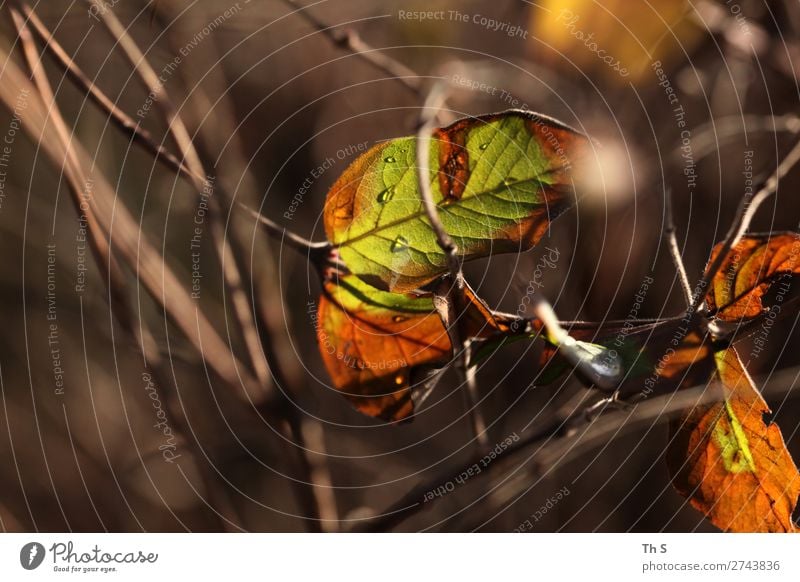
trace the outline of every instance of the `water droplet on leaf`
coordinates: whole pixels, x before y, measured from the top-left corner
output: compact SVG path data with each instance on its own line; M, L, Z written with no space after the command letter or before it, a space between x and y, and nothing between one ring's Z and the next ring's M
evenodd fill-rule
M392 186L380 192L377 197L377 201L380 203L385 203L392 199L395 192L395 188L396 187Z
M482 143L479 147L480 150L486 150L489 146L488 142L483 144Z
M383 160L387 163L395 163L396 161L395 157L391 156L388 156Z
M509 186L516 182L516 179L512 177L508 177L504 179L504 184L507 186Z
M409 240L399 234L392 243L391 248L391 252L399 252L407 249L409 245Z
M396 315L392 317L393 322L398 323L402 322L407 321L408 318L400 315Z

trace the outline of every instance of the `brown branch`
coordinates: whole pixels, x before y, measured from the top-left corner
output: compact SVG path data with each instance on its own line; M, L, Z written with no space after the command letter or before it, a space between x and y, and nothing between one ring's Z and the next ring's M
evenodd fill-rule
M21 2L20 8L30 23L33 31L45 44L45 48L67 74L69 79L89 97L99 108L105 112L118 128L128 135L139 145L151 153L155 159L184 178L191 181L204 180L205 176L192 173L186 164L157 141L155 137L114 103L82 70L67 53L31 7L27 3ZM262 223L268 233L275 238L287 238L299 250L303 251L315 246L328 243L313 243L302 238L283 227L265 218ZM245 211L254 212L244 207Z
M85 203L83 190L88 182L84 167L73 146L70 132L61 114L51 87L43 68L41 58L36 48L26 21L18 10L10 6L9 11L31 74L43 104L49 103L47 114L65 152L64 169L76 212L86 217L90 244L97 263L103 273L112 312L124 330L128 333L143 357L145 369L164 387L169 376L164 369L159 352L146 325L144 330L133 324L133 318L127 298L124 276L112 254L91 205ZM198 464L198 468L207 490L214 500L210 507L213 513L220 518L220 526L226 530L230 526L240 529L236 524L240 521L228 499L226 494L213 477ZM169 406L166 412L171 422L186 434L186 425L175 417ZM195 446L193 451L198 462L200 457L199 447ZM192 445L197 444L189 438L185 440Z
M672 191L669 189L665 189L665 228L664 233L672 261L677 271L684 294L687 306L692 305L692 292L691 287L676 238L676 228L674 223L673 200Z
M528 453L527 457L509 471L512 476L526 463L534 463L531 474L540 475L553 471L558 465L574 455L585 452L586 448L578 448L578 444L605 442L612 436L621 434L644 424L671 418L696 405L716 401L722 398L722 391L706 386L701 386L650 399L625 409L612 411L599 417L587 415L583 408L567 417L556 418L509 446L485 465L482 457L476 456L454 468L446 470L415 487L400 500L375 517L363 522L353 529L360 531L379 532L390 530L414 515L432 506L441 496L432 495L442 485L458 482L457 479L476 465L484 467L473 479L478 480L500 473L508 473L510 461ZM479 501L498 486L494 486L481 496Z
M125 264L133 265L140 281L156 303L163 309L185 337L202 354L206 349L205 358L210 368L232 389L245 392L256 399L261 390L220 338L211 324L195 307L193 302L172 271L142 232L126 207L120 203L113 189L99 173L94 181L94 194L88 202L101 230L104 241ZM31 101L29 111L21 119L23 129L41 148L56 168L63 169L68 176L73 174L80 185L82 172L71 160L76 158L81 167L91 167L91 160L79 142L70 143L74 154L70 155L47 116L47 106L37 97ZM23 92L35 95L39 94L5 51L0 48L0 59L7 63L0 86L0 99L7 108L13 109L15 99ZM112 228L112 215L114 237L109 239Z
M447 232L439 216L437 206L433 199L430 181L430 147L431 135L436 125L437 115L446 100L448 93L444 83L437 83L433 87L422 108L416 142L417 181L424 210L434 232L439 246L445 255L449 273L437 290L437 309L450 338L453 356L460 355L460 369L465 388L464 393L474 436L480 451L488 450L489 442L486 424L480 409L475 370L471 359L470 340L461 330L462 315L468 304L461 265L457 246Z
M354 29L335 30L336 26L329 26L320 20L307 8L301 5L294 0L282 0L285 4L289 5L292 9L320 32L324 34L335 46L346 49L369 64L387 74L403 85L407 90L420 99L424 97L419 76L407 66L376 49L361 39L360 35Z
M306 519L306 526L313 531L320 531L323 524L329 525L331 521L323 521L322 512L327 506L326 488L318 484L314 478L321 472L312 465L305 442L302 419L287 393L301 394L304 388L301 378L302 370L293 359L282 357L282 343L278 338L287 322L276 315L272 309L257 298L280 297L282 293L277 281L278 277L271 273L260 279L245 268L243 247L238 244L235 226L226 240L229 244L229 257L237 267L236 277L241 272L241 287L250 289L253 304L246 304L255 325L255 332L251 338L254 344L257 339L269 365L269 370L280 390L276 391L279 406L273 410L256 409L260 415L276 416L282 438L293 444L286 457L293 466L296 476L290 484ZM199 149L205 149L221 135L231 136L226 150L232 154L226 162L219 165L223 184L228 175L234 181L248 175L247 165L242 159L242 147L238 140L236 130L229 121L233 115L233 109L226 100L227 82L216 68L203 72L202 78L207 84L216 84L221 97L212 105L203 87L195 86L188 102L205 122L200 125L200 130L211 134L207 139L198 138ZM274 236L278 232L285 232L299 250L306 250L310 258L326 257L328 245L311 243L275 225L268 233ZM224 202L226 211L230 212L233 201L220 184L220 203ZM207 62L218 62L220 56L214 53L212 44L204 44L200 51L209 51ZM196 148L184 129L185 152L187 147ZM211 118L207 118L207 111L212 109L219 113ZM273 269L272 264L266 260L265 265L269 272ZM263 292L256 287L262 282L267 289ZM239 310L245 309L242 293ZM188 75L185 68L180 68L184 75ZM164 91L165 102L169 103L168 97ZM206 158L214 156L206 151ZM195 151L195 155L199 160L200 154ZM227 229L220 237L228 233Z
M155 142L151 135L114 104L101 90L94 85L60 46L31 9L26 6L28 14L33 17L38 25L35 29L46 44L46 48L55 56L56 60L66 71L70 79L87 92L92 101L105 111L120 129L132 136L135 142L151 152L156 159L175 171L180 175L197 183L198 178L204 178L198 173L194 173L181 161L167 150ZM258 216L269 235L273 237L291 241L296 249L308 251L311 255L319 256L329 247L328 243L312 243L277 225L264 217ZM205 357L222 378L228 378L227 374L220 373L222 368L213 361L218 359ZM299 432L299 424L295 422L286 424L291 432ZM308 473L308 462L303 460L301 473ZM200 319L200 331L205 327L205 321L198 311ZM142 346L148 343L145 338L136 344ZM153 361L158 352L154 351L149 359ZM195 344L202 354L202 346ZM266 411L266 406L262 405L258 408ZM246 383L250 383L245 375L243 379ZM265 400L264 404L273 405ZM247 391L254 395L254 390ZM301 438L298 446L302 446Z
M800 141L798 141L762 186L751 199L743 197L740 203L735 216L720 250L715 258L695 288L693 300L690 309L697 310L704 301L706 290L733 247L739 242L749 226L756 212L762 203L777 192L780 180L800 161Z
M328 241L316 242L308 240L281 226L270 219L240 202L236 202L237 206L256 220L263 226L268 233L279 238L283 242L301 252L308 253L312 262L324 261L331 249L331 245Z
M156 141L152 134L117 107L113 101L81 70L54 37L35 12L26 2L19 2L20 9L27 19L33 31L45 45L45 50L49 51L71 80L88 95L91 100L109 115L110 119L121 129L126 133L132 136L135 141L150 151L154 157L184 175L189 176L190 172L187 166L180 161L176 156Z
M438 209L433 199L430 182L430 147L431 135L436 126L437 114L446 101L447 91L442 83L437 83L432 89L424 104L420 117L419 127L416 138L416 156L418 183L421 198L426 215L436 236L439 245L445 255L450 273L456 281L460 278L461 266L457 253L458 249L446 230L438 214ZM459 288L463 290L463 281Z
M177 113L163 85L136 43L111 10L104 9L99 0L88 0L97 8L102 22L120 47L139 78L150 93L156 95L156 100L166 119L168 129L183 157L182 163L188 166L190 179L199 195L207 194L210 184L204 169L185 124ZM216 248L226 287L229 294L239 332L245 344L250 367L266 392L271 383L268 367L261 350L256 326L248 299L243 289L238 257L233 253L229 240L225 237L222 219L222 207L219 193L215 193L212 188L209 197L209 221L211 225L211 237Z
M699 386L642 402L631 409L613 412L599 418L565 438L549 445L547 440L541 441L529 457L518 464L519 470L515 470L499 481L488 487L490 495L498 497L496 503L487 503L481 498L472 503L479 503L481 507L489 505L506 507L516 499L528 492L538 481L551 475L565 463L638 429L660 425L680 415L695 406L721 401L724 397L724 392L716 383L708 386ZM775 399L780 398L800 397L800 392L795 389L800 379L800 367L786 369L757 379L756 386L762 386L761 392L765 398ZM473 520L474 525L464 529L474 530L484 526L490 519L478 518ZM523 470L523 463L534 460L529 470Z
M318 504L322 530L326 532L334 532L339 530L339 521L337 503L330 470L326 461L326 452L324 436L324 429L322 423L317 421L307 420L302 423L302 429L310 449L314 451L313 455L309 456L311 475Z
M292 326L287 312L280 313L270 305L270 298L282 298L283 293L273 262L267 259L261 263L266 272L262 275L257 271L242 270L251 291L261 343L275 381L282 388L279 393L281 416L277 419L284 440L292 445L285 457L292 465L296 478L291 479L290 484L306 519L306 526L313 531L338 529L333 490L324 484L326 472L325 459L312 451L322 450L306 444L307 428L314 436L313 427L323 430L318 421L302 417L300 410L289 395L299 396L305 391L302 366L292 353L287 353L287 346L281 335ZM235 117L235 110L228 100L228 83L220 68L200 71L202 80L208 88L195 84L188 101L198 119L203 120L199 125L198 147L206 159L213 160L213 166L219 168L222 183L238 183L237 191L252 192L256 190L237 130L232 121ZM313 243L287 231L298 251L306 250L307 258L319 266L327 263L329 246L327 242ZM198 56L206 62L219 62L220 56L214 49L214 43L205 43L198 50L207 54ZM223 161L213 150L219 135L230 136L224 150L228 154ZM231 243L240 257L244 256L243 245L238 245L236 223L229 223ZM181 67L181 71L187 82L191 82L190 69ZM212 103L208 91L220 96ZM259 411L267 416L274 415L273 411ZM226 202L232 205L233 199L226 194ZM210 109L217 113L211 117L206 114ZM300 246L299 239L307 244Z
M80 216L87 180L73 149L70 147L71 133L68 129L59 109L55 104L55 98L44 70L37 50L25 21L16 9L9 7L12 22L19 38L22 51L33 81L43 102L54 104L48 111L48 116L54 127L58 139L63 146L65 151L64 168L73 204ZM126 317L127 296L124 291L124 275L118 263L111 255L108 242L105 237L92 208L88 204L83 213L86 219L89 242L95 258L108 285L110 305L120 314L122 324L130 328L131 322Z

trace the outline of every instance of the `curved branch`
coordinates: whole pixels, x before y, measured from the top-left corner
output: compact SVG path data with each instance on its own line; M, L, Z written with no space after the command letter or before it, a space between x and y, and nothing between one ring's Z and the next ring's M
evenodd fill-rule
M798 141L786 156L778 165L776 169L754 196L750 200L746 196L742 198L735 217L719 252L695 288L693 300L689 311L696 311L704 302L706 290L727 257L732 248L739 242L749 226L756 212L762 203L777 192L780 180L800 161L800 141Z

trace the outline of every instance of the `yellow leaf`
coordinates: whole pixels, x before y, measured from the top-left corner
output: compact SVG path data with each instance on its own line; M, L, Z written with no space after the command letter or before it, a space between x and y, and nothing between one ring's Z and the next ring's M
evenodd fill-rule
M649 69L653 62L662 61L665 66L680 58L686 58L684 52L700 39L700 29L686 17L691 8L684 0L652 0L646 3L627 0L546 0L538 4L542 7L532 12L532 40L537 56L550 54L547 58L561 61L562 70L565 60L569 60L591 76L600 75L614 82L624 83L653 80L653 74ZM551 46L553 51L545 49L542 44Z

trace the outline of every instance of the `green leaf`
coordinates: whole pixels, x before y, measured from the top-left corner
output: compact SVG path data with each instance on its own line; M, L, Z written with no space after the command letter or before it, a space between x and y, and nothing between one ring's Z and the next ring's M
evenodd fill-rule
M469 259L502 252L520 252L532 248L547 230L551 221L574 203L573 167L587 156L589 141L585 136L554 120L533 113L514 111L463 119L433 133L430 148L432 193L444 227L458 246L460 256ZM402 292L419 288L447 272L446 258L439 245L421 204L416 171L416 138L406 137L376 145L356 160L340 177L328 193L324 215L326 233L351 271L375 287Z

